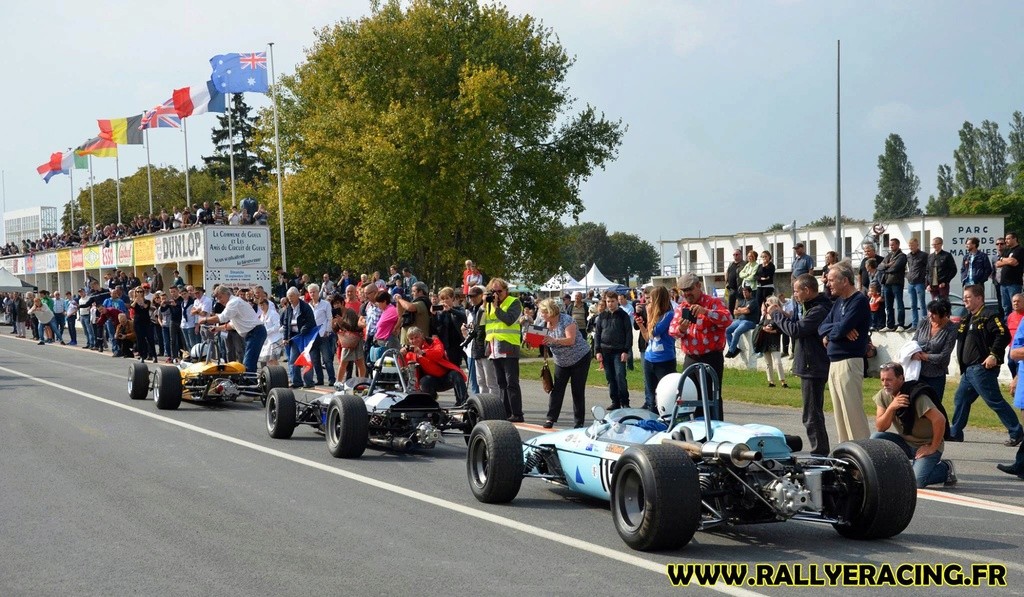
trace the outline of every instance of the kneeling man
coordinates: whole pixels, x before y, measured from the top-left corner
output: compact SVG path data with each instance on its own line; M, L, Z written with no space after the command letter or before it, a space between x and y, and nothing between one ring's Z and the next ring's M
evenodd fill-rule
M460 406L468 399L467 383L467 377L459 367L447 359L444 346L438 338L425 338L423 332L420 328L413 326L406 331L408 345L401 350L401 354L407 362L416 362L419 366L419 381L421 390L436 398L439 391L453 389L456 397L455 405Z
M921 488L940 482L947 486L957 484L957 478L952 462L942 459L947 418L929 385L915 381L905 381L903 368L899 363L891 362L883 365L880 369L882 388L874 397L876 408L876 431L871 438L891 441L899 446L912 461L917 487Z

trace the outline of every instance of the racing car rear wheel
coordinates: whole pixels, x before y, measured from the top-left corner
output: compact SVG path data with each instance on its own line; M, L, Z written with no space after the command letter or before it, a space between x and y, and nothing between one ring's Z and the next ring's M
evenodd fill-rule
M149 369L143 362L131 362L129 367L128 392L130 399L135 400L144 400L149 392Z
M511 422L500 420L484 420L477 424L470 435L467 457L467 472L471 491L478 500L485 503L506 503L515 498L521 486L524 469L522 442L518 431Z
M854 539L878 539L892 537L902 532L909 524L915 511L917 495L915 477L909 460L902 450L890 441L868 439L845 442L836 447L832 454L833 458L845 460L852 465L840 479L846 486L845 497L827 509L825 513L843 521L833 525L842 536Z
M357 396L344 394L339 394L332 398L328 409L326 430L327 445L330 452L335 458L356 458L362 455L367 445L369 437L369 422L365 402Z
M269 391L267 396L266 417L267 429L270 437L277 439L287 439L291 437L296 426L296 404L293 391L287 388L274 388Z
M261 393L261 403L266 406L268 393L275 388L287 388L289 384L287 371L282 366L266 366L260 371L259 382Z
M504 405L500 398L491 394L477 394L469 397L467 402L466 427L464 438L468 446L471 432L478 422L485 420L496 420L506 418Z
M182 383L180 371L175 367L166 365L162 365L157 368L155 375L153 393L157 408L163 410L172 410L176 409L180 406L182 397Z
M639 445L628 449L616 463L611 493L611 509L616 530L627 545L638 550L676 549L685 545L691 540L699 525L701 513L701 500L698 471L694 463L676 447L662 445Z

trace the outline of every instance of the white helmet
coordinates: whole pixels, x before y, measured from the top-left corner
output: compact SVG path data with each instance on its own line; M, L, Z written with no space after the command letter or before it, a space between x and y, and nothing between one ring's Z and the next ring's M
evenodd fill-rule
M679 389L679 384L683 373L672 373L664 376L659 382L656 389L656 404L658 413L660 417L671 416L674 409ZM682 396L684 401L695 401L699 400L697 388L693 380L689 378L684 383Z
M190 350L190 357L193 362L201 361L206 359L207 345L206 343L198 343L193 346Z

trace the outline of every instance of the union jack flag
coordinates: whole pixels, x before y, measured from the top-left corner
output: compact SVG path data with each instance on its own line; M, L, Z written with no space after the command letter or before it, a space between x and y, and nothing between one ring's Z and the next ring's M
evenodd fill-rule
M266 70L267 66L266 52L257 52L255 53L245 53L239 54L239 61L242 69L256 69L258 68Z
M144 113L139 129L144 130L150 128L180 128L181 124L181 120L178 116L175 109L173 98L156 107L151 110Z

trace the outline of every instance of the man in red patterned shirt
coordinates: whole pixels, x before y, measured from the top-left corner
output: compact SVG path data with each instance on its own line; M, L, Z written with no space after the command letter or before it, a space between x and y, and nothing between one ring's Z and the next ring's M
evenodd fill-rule
M686 273L679 277L677 283L684 299L676 309L669 332L672 337L679 339L681 350L685 355L683 369L696 362L709 364L714 370L721 382L724 370L724 350L726 346L726 328L732 323L732 318L726 306L721 299L704 293L700 279L694 273Z

